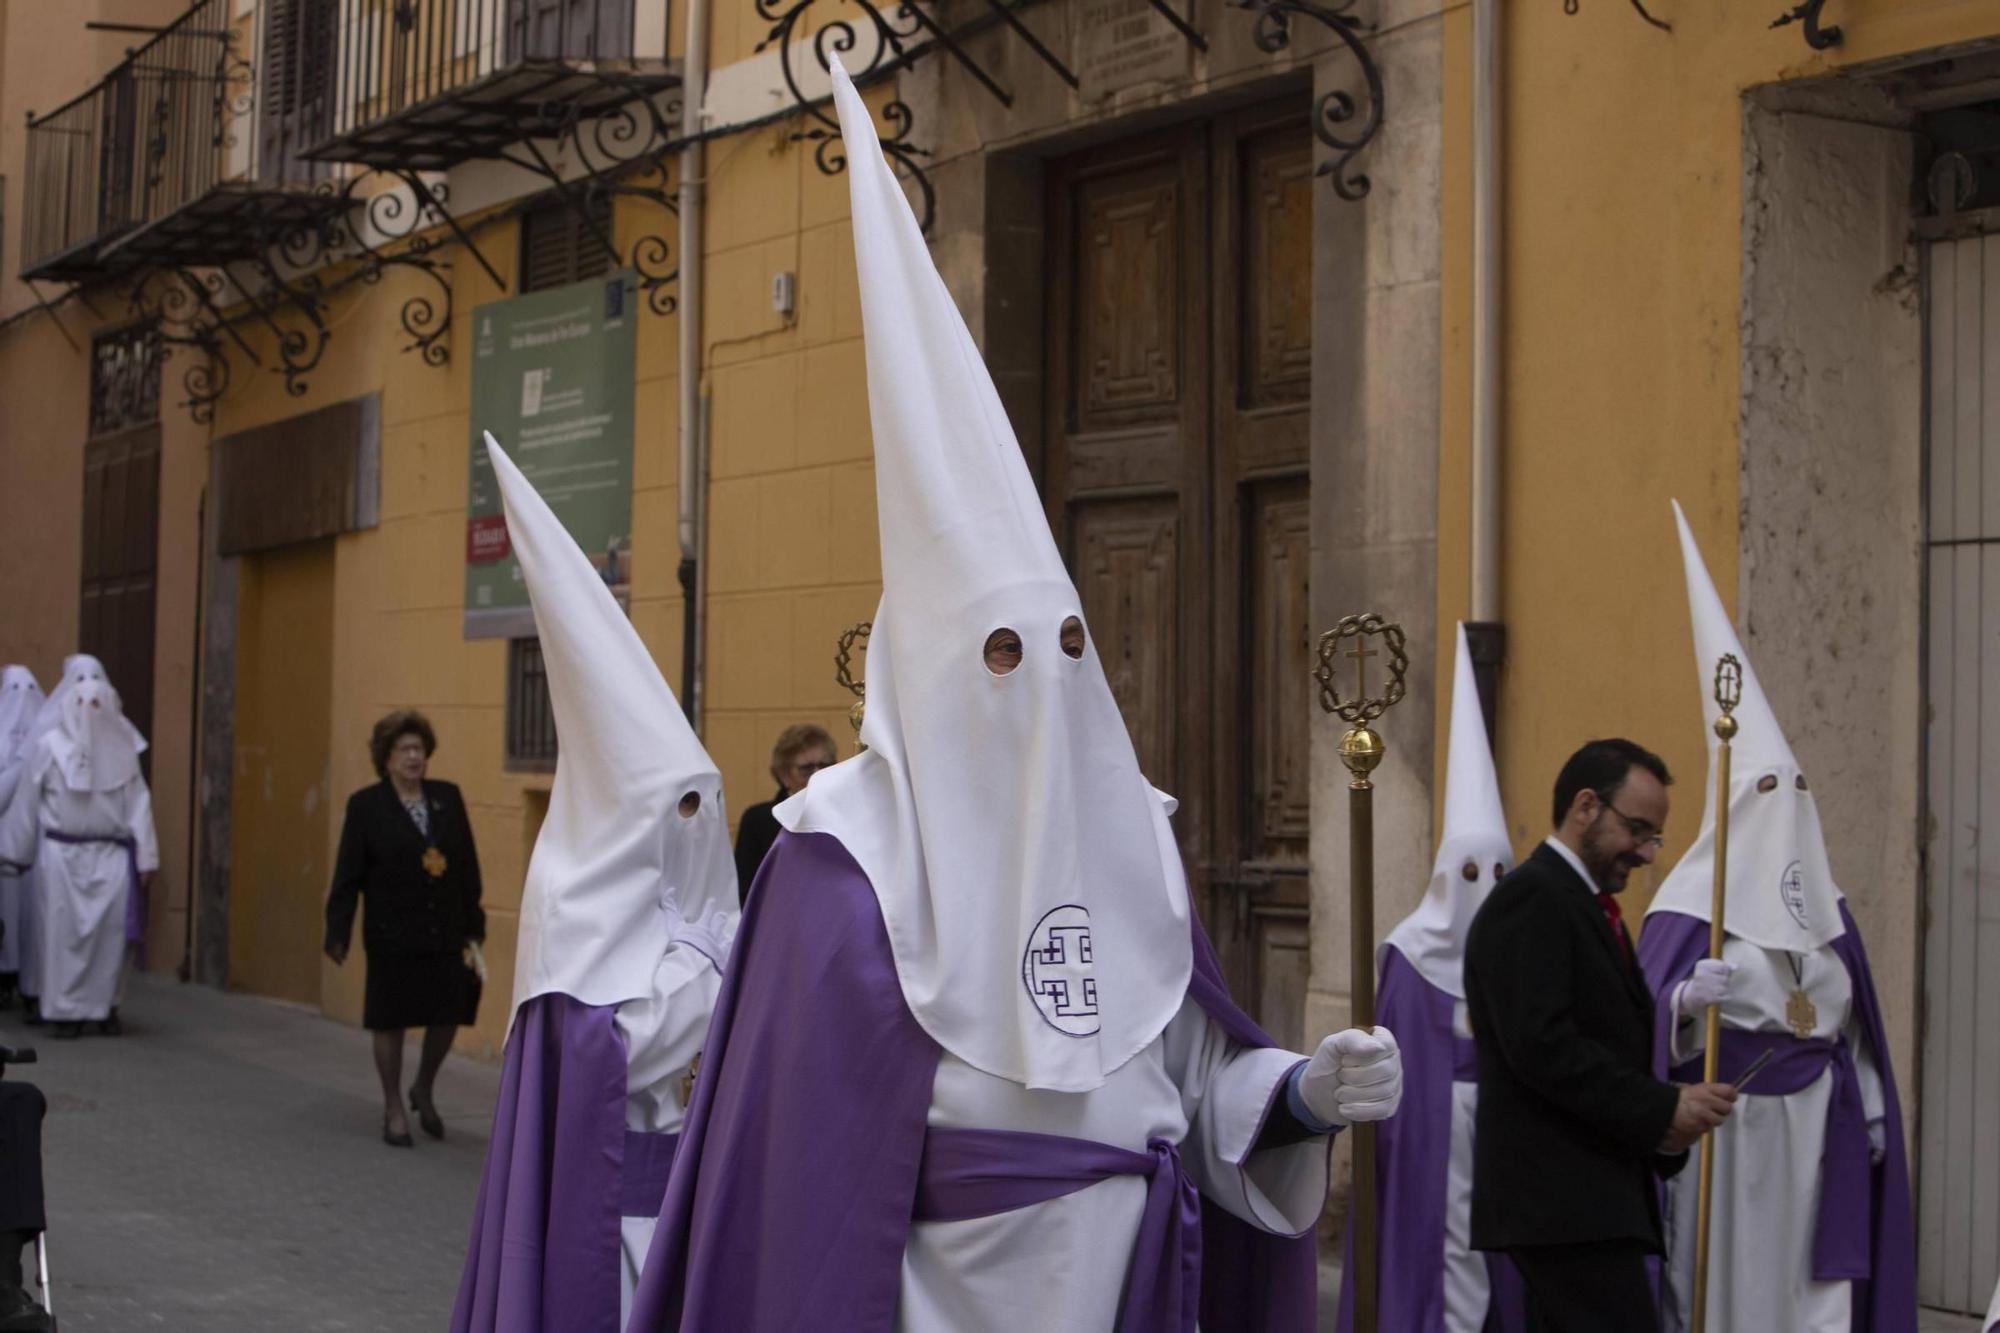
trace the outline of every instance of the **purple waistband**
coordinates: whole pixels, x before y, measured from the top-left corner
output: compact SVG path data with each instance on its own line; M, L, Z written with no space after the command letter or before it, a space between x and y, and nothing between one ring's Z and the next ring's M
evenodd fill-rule
M626 1129L624 1144L624 1158L620 1191L620 1217L659 1217L679 1137L677 1132L645 1132Z
M1872 1213L1873 1163L1857 1068L1846 1040L1800 1039L1784 1033L1723 1029L1718 1055L1718 1080L1734 1083L1764 1052L1773 1052L1773 1060L1758 1076L1745 1097L1784 1096L1802 1091L1832 1070L1832 1092L1826 1115L1819 1208L1815 1226L1812 1275L1818 1281L1867 1280L1872 1274L1869 1223ZM1700 1082L1704 1063L1698 1057L1675 1068L1674 1076L1681 1081Z
M128 890L125 925L125 937L128 943L143 943L145 922L147 916L141 880L136 857L136 840L129 835L78 835L45 828L43 833L52 841L67 845L85 845L100 844L117 846L125 851L128 871ZM143 955L138 961L143 965Z
M1477 1067L1476 1044L1472 1038L1454 1035L1452 1041L1453 1069L1452 1077L1454 1082L1476 1083L1478 1074Z
M1061 1197L1116 1176L1140 1176L1148 1181L1147 1197L1116 1329L1121 1333L1193 1333L1199 1306L1200 1258L1200 1205L1197 1190L1184 1170L1176 1146L1160 1138L1149 1140L1147 1152L1135 1152L1088 1140L1012 1131L935 1128L928 1130L913 1215L916 1221L955 1221L993 1215Z

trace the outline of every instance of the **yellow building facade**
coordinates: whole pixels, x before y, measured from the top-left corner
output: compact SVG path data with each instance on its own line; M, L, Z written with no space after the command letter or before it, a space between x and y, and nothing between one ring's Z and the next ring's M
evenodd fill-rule
M570 5L615 29L614 60L524 48L494 0L422 6L448 56L390 64L368 0L328 5L332 114L351 156L275 178L274 195L334 192L375 157L357 204L441 185L442 212L373 233L387 256L427 240L432 264L368 262L351 244L236 264L200 337L130 292L201 253L56 264L28 249L37 194L27 115L84 94L146 36L84 31L84 20L170 26L190 11L176 0L45 7L4 0L0 76L5 278L0 288L0 655L51 679L81 638L94 340L152 314L170 336L161 359L151 711L163 868L151 919L153 965L359 1017L360 973L320 959L320 912L345 795L368 781L367 728L391 707L424 709L441 737L433 772L464 787L482 855L494 972L471 1047L493 1053L503 1041L520 883L553 777L516 750L515 649L464 634L474 313L523 290L535 226L609 202L611 259L672 280L639 294L632 396L630 611L669 682L694 703L734 812L770 795L769 744L790 721L819 721L852 751L833 651L880 592L866 387L844 176L826 138L812 35L826 32L857 66L1038 477L1150 776L1178 793L1189 874L1239 990L1279 1037L1300 1041L1344 1021L1348 1005L1346 778L1309 678L1315 635L1349 612L1383 611L1410 632L1409 697L1381 723L1378 934L1423 893L1435 839L1454 622L1486 621L1498 763L1519 853L1540 837L1555 768L1586 737L1625 733L1661 751L1679 778L1669 846L1641 899L1694 837L1707 763L1669 497L1683 505L1821 804L1835 869L1870 946L1918 1158L1925 1300L1970 1310L2000 1270L2000 1160L1970 1118L2000 1084L2000 905L1977 864L1981 723L1983 626L2000 624L1969 561L1986 537L1983 415L1985 108L2000 87L2000 4L1979 0L1830 0L1798 7L1698 0L1626 0L1380 0L1350 29L1339 11L1093 0L1021 4L1010 23L948 3L889 30L850 0L689 2ZM647 170L616 171L550 132L543 173L517 143L440 114L537 59L571 72L559 95L594 115L649 104ZM236 457L311 436L328 411L360 440L340 475L369 492L331 522L309 504L233 555L222 512ZM233 137L267 142L273 0L206 0L227 9ZM210 404L186 380L217 348L231 377ZM433 365L411 302L448 303ZM282 330L306 330L320 353L289 377ZM282 247L281 202L233 215ZM685 523L696 536L697 615L679 579ZM426 158L410 146L448 121L461 146ZM398 104L392 83L418 67L446 71ZM684 496L684 441L705 451ZM256 494L282 512L282 472Z

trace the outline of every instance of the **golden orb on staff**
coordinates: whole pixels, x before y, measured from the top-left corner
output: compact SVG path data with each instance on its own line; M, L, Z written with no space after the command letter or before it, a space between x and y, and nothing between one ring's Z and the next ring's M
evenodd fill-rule
M1719 741L1716 768L1716 819L1710 927L1709 959L1720 959L1723 953L1732 743L1740 727L1732 714L1742 698L1743 668L1739 658L1727 653L1718 660L1713 692L1720 711L1712 727ZM1705 1333L1713 1206L1714 1130L1701 1138L1697 1207L1697 1233L1691 1321L1692 1333ZM1704 1082L1715 1083L1719 1072L1720 1006L1710 1005L1705 1016Z
M1386 754L1384 742L1371 724L1405 697L1409 661L1403 629L1374 613L1347 616L1319 638L1315 676L1321 708L1350 724L1339 744L1340 757L1350 772L1350 960L1353 1027L1372 1032L1375 1022L1373 787L1371 776ZM1378 1318L1378 1234L1376 1212L1376 1125L1364 1122L1351 1127L1354 1178L1351 1268L1345 1280L1353 1284L1354 1329L1359 1333L1376 1333ZM1370 693L1369 662L1383 655L1387 678L1379 693ZM1353 694L1342 693L1338 657L1353 661Z

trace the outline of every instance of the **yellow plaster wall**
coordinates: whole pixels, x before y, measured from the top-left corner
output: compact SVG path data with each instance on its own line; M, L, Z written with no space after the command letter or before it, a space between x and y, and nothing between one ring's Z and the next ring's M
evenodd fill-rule
M1987 0L1845 0L1826 14L1845 28L1847 44L1827 56L1810 53L1797 26L1770 31L1768 8L1717 0L1653 0L1650 8L1676 25L1671 36L1648 27L1624 4L1586 2L1574 17L1554 3L1504 7L1503 617L1510 635L1501 702L1500 777L1517 847L1525 851L1547 829L1549 792L1562 758L1590 735L1625 734L1660 751L1681 781L1667 851L1648 883L1634 885L1637 911L1694 833L1706 765L1682 574L1667 499L1679 497L1727 603L1737 588L1739 273L1741 241L1741 93L1755 86L2000 33L2000 4ZM1447 627L1467 613L1471 359L1471 22L1465 9L1447 14L1444 171L1445 283L1438 622ZM1451 639L1440 634L1437 678L1451 680Z

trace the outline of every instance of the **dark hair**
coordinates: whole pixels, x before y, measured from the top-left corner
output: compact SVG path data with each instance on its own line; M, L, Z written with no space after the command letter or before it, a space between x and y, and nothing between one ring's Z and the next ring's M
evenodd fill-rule
M378 778L386 780L388 759L397 742L405 735L415 735L423 742L427 758L435 752L437 742L431 725L421 713L414 710L397 710L386 715L374 725L369 742L370 756Z
M1664 786L1671 785L1673 780L1663 760L1657 755L1632 741L1620 738L1590 740L1572 754L1562 767L1555 784L1551 825L1561 825L1578 795L1585 790L1594 791L1602 799L1608 801L1621 789L1632 767L1644 768Z

